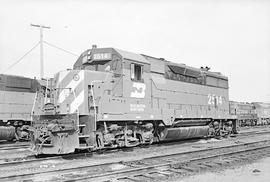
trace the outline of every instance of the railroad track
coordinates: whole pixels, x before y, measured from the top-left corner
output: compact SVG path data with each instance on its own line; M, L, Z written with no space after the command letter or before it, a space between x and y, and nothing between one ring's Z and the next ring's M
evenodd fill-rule
M156 178L153 176L163 176L177 175L181 174L182 175L196 172L196 170L200 170L201 166L204 168L210 168L214 165L222 165L215 162L213 164L207 160L235 155L255 151L262 150L260 151L266 150L268 155L270 150L270 140L263 140L265 141L260 141L238 144L232 146L228 146L184 152L172 153L168 154L142 158L138 160L131 160L123 162L119 161L112 162L94 165L90 164L90 165L75 167L71 167L64 169L56 169L47 171L27 173L17 175L1 177L0 180L5 181L30 180L37 181L46 179L56 181L106 181L114 180L118 181L125 180L133 181L138 177L137 181L141 181L141 178L149 178L147 179ZM196 162L204 161L203 160L207 161L197 165L193 166ZM242 157L248 155L241 155Z
M270 128L266 128L258 131L245 131L241 132L238 134L236 135L239 136L247 136L251 134L261 134L270 133Z
M26 149L30 147L28 146L30 146L28 142L23 142L25 143L21 143L17 144L19 143L4 144L0 144L0 151L3 150L1 151L13 150L22 149ZM270 132L270 130L268 129L262 129L264 130L256 131L249 131L237 134L237 136L244 136L252 134L264 134Z
M89 176L78 177L72 178L73 181L100 181L104 182L113 181L154 181L165 180L169 178L177 178L178 179L182 177L198 173L203 171L212 170L215 168L232 164L249 159L250 154L254 155L253 158L258 157L259 159L259 155L269 156L270 145L266 145L268 146L263 146L249 149L245 149L236 151L226 152L215 154L207 156L199 157L187 160L176 160L167 162L162 162L159 164L149 165L145 165L145 163L141 163L133 165L127 165L132 168L112 172L110 171L102 174L98 174ZM67 181L71 179L66 180Z

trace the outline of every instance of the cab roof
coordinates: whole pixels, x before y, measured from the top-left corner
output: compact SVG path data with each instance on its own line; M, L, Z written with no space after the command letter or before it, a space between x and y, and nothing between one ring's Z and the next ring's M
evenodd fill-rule
M115 48L112 48L121 55L123 59L131 60L147 64L150 64L150 62L142 56L142 55L130 52Z

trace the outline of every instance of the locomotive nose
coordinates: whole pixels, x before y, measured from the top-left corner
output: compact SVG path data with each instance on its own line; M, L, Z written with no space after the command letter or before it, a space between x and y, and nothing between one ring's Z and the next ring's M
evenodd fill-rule
M85 115L89 114L89 106L93 101L95 106L98 102L93 98L95 98L93 93L95 88L95 97L99 93L103 93L103 87L102 85L106 79L108 79L110 73L85 70L66 70L57 74L54 79L54 87L52 96L50 99L51 103L42 104L42 107L36 107L42 110L39 115L33 117L32 151L33 151L37 154L58 154L75 152L74 150L80 147L79 144L80 138L87 136L85 135L79 136L79 132L84 125L79 123L79 115Z

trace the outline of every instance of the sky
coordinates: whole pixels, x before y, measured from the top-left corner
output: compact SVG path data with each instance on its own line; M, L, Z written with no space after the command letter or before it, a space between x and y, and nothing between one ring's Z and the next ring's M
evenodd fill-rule
M144 54L195 67L208 66L213 71L220 72L229 77L229 92L230 100L246 102L270 102L270 1L264 0L181 0L80 0L74 1L68 0L0 0L0 73L19 75L33 78L40 76L39 55L39 47L35 48L31 53L10 69L8 68L39 42L39 29L29 25L32 24L41 24L52 28L44 30L44 40L49 43L55 45L78 55L95 44L99 47L113 47L132 52ZM44 44L44 66L45 77L52 77L55 73L72 67L78 57Z

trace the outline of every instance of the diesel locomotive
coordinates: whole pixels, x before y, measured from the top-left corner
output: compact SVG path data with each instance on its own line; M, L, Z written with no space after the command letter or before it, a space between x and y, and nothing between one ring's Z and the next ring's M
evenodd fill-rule
M36 92L41 90L41 85L38 80L19 76L11 75L0 74L0 140L10 140L17 139L15 140L25 139L29 139L28 130L27 130L30 125L32 108Z
M36 154L63 154L72 153L78 150L94 150L119 147L130 147L142 144L150 144L154 142L232 134L237 132L237 119L229 114L228 78L220 73L209 71L209 68L195 68L182 64L173 63L164 59L125 51L114 48L99 48L93 47L81 54L72 69L58 72L53 79L51 92L47 94L37 94L33 109L31 136L31 150Z
M257 123L255 124L261 125L265 125L270 124L270 104L268 103L257 102L253 102L252 105L254 106L256 115L257 116L256 120L257 118Z
M238 125L241 127L249 126L264 125L270 124L270 105L269 103L255 102L250 103L246 102L242 102L230 101L229 106L230 110L230 114L235 117L236 117L238 121Z
M229 106L231 115L235 115L237 117L239 126L241 127L246 126L252 126L257 125L257 122L258 118L256 112L256 108L254 104L252 103L242 102L230 101Z

